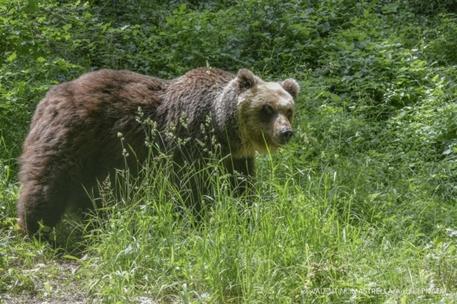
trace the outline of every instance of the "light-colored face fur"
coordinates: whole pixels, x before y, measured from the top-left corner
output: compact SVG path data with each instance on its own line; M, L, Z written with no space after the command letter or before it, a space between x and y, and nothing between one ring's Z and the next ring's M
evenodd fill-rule
M257 77L251 71L243 69L239 71L236 79L239 83L241 92L238 98L238 119L242 144L242 151L239 153L246 156L259 152L273 151L287 143L293 134L292 123L294 112L294 100L299 92L299 87L296 81L292 79L288 79L282 82L266 82Z

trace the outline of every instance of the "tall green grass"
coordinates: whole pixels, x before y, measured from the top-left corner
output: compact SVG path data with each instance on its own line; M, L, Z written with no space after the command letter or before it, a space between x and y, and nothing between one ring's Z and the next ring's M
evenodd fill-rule
M295 163L289 151L274 157L266 156L261 158L255 195L243 198L237 197L230 191L229 180L224 174L212 174L210 194L204 199L206 212L198 217L180 196L180 190L169 178L171 166L158 162L149 162L140 180L132 178L127 172L119 172L118 179L122 194L105 189L102 198L104 202L103 216L96 216L92 219L93 229L86 233L88 258L83 265L83 271L87 276L87 286L92 294L109 303L124 303L146 298L161 302L210 303L323 303L404 301L403 302L446 300L454 299L456 294L445 294L455 290L457 277L455 253L457 247L453 238L445 234L445 227L432 227L439 236L424 237L421 227L385 209L385 204L392 206L397 195L385 193L382 204L376 193L361 200L356 187L348 187L348 180L364 183L363 178L370 174L368 164L343 168L338 166L319 172L312 172L303 164ZM436 207L437 201L417 202L422 210L409 210L412 216L430 215L426 210ZM205 168L211 172L221 172L216 161ZM440 222L436 212L433 221ZM339 169L352 170L341 174ZM189 177L196 173L191 171Z

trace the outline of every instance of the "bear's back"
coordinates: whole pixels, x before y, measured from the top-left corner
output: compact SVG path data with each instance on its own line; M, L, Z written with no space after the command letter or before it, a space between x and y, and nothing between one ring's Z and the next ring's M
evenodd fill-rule
M77 119L82 122L93 119L102 118L104 115L121 117L123 113L130 113L138 110L138 107L155 110L160 103L163 93L167 86L167 81L125 70L115 70L103 69L96 71L87 73L74 80L62 83L51 88L43 99L37 106L36 110L32 119L31 130L38 124L44 124L50 120L57 120L62 119L62 123ZM67 115L72 112L72 116ZM57 115L62 113L66 115Z

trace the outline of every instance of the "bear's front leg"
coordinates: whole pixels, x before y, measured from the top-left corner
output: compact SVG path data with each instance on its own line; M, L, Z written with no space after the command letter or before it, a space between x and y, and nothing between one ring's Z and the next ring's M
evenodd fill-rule
M40 181L30 180L23 184L17 206L19 219L19 224L21 228L26 234L31 235L35 234L39 229L40 223L49 227L54 227L61 218L67 206L67 193L58 185L40 183Z

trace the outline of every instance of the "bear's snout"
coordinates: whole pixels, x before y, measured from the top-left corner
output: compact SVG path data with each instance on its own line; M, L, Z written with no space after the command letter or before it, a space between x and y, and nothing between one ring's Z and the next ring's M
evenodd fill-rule
M291 129L287 128L282 130L281 131L279 135L281 144L285 144L289 142L292 137L294 133L295 132Z

